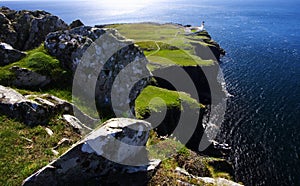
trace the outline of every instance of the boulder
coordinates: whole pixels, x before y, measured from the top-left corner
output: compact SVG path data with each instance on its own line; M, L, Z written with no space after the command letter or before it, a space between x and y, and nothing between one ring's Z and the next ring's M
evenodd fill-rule
M23 185L54 185L95 185L145 185L160 163L160 160L150 161L147 159L146 154L143 150L149 136L150 124L144 121L124 118L115 118L104 123L103 126L95 130L84 139L56 160L51 163L24 180ZM131 165L125 164L129 162L134 163Z
M68 25L62 20L58 17L51 14L45 11L39 11L41 10L33 11L29 11L25 10L19 11L10 10L9 8L5 7L0 7L0 23L1 21L0 30L0 40L7 43L11 45L15 48L19 50L29 50L34 48L40 45L44 40L46 35L51 32L68 29Z
M68 25L62 20L58 17L50 14L43 15L42 17L40 14L38 18L34 18L31 22L29 33L29 37L26 42L24 48L24 50L26 50L34 48L39 46L45 39L46 35L53 31L62 30L68 29Z
M13 72L15 78L12 80L11 84L17 87L24 88L25 88L43 87L49 84L52 81L50 77L43 75L40 74L36 72L34 72L26 68L22 68L17 66L14 66L9 69Z
M84 25L79 19L74 21L69 25L71 29L82 26L84 26Z
M13 48L13 47L6 43L1 43L0 41L0 66L4 66L9 64L20 60L26 56L26 53L20 51ZM0 16L1 18L1 13Z

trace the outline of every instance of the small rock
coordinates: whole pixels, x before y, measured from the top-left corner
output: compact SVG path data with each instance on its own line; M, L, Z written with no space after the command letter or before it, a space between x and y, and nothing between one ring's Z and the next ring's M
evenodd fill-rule
M177 180L178 186L196 186L194 185L180 180Z
M63 116L63 117L76 131L77 132L82 135L84 135L92 131L93 130L82 123L75 117L71 115L66 114L64 115Z
M48 135L51 136L55 133L51 130L51 129L46 127L45 129Z
M55 150L64 145L70 145L72 142L72 140L67 138L64 138L60 140L55 147L52 148Z
M209 156L218 157L224 157L229 154L229 153L231 149L229 145L224 143L218 143L217 141L211 140L210 139L211 144L208 146L209 147L200 153L202 153Z
M179 167L176 167L175 171L179 173L180 174L190 177L192 176L185 170Z
M60 153L54 149L51 149L52 153L56 156Z
M28 142L33 143L33 141L32 140L22 136L21 138L27 141Z
M0 66L4 66L20 60L26 56L26 53L20 51L15 49L10 45L9 44L0 42Z

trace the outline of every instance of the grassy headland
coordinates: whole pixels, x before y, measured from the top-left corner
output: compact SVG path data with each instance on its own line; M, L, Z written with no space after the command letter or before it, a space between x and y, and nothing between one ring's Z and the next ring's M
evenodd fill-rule
M62 138L69 138L72 142L59 147L56 149L60 154L67 150L70 146L82 137L71 129L61 118L61 116L54 117L46 126L39 125L35 127L29 127L22 123L8 118L5 116L0 116L0 146L1 150L0 155L1 174L0 185L20 185L23 180L58 156L53 149ZM200 65L205 66L214 64L214 60L204 60L195 54L195 45L209 46L211 44L203 41L211 39L205 31L201 35L189 36L185 35L184 27L173 24L164 24L164 25L145 23L139 24L130 24L111 25L107 26L117 29L124 36L135 41L143 51L150 63L148 68L152 71L158 68L174 65L185 66L195 66ZM163 163L149 185L166 184L177 184L178 179L191 183L199 185L204 184L192 178L178 175L175 170L176 166L192 170L192 173L201 176L223 177L230 178L228 174L213 167L209 162L217 160L212 158L200 156L191 151L175 140L171 139L163 139L157 136L153 130L151 138L148 142L148 145L159 144L162 151L158 151L149 147L149 156L163 159ZM11 70L12 66L16 66L28 69L43 75L51 77L53 81L45 87L37 89L29 89L21 88L17 89L22 95L48 93L63 99L70 101L72 100L71 85L72 74L64 69L62 67L59 61L47 53L42 44L41 46L33 50L27 51L27 56L21 60L4 67L0 67L0 84L10 86L10 83L15 77ZM135 110L137 118L142 119L153 112L158 112L165 106L169 109L173 109L179 112L183 110L183 104L188 106L192 110L205 107L187 93L169 90L153 86L148 86L141 93L135 101ZM167 151L163 152L165 146L174 147L175 153ZM46 128L50 129L55 133L51 136L47 133Z
M107 27L115 28L124 36L131 39L138 45L142 48L147 58L150 62L149 67L150 70L154 70L160 66L168 66L172 65L187 66L194 66L199 65L204 66L211 65L215 62L212 60L204 60L196 54L195 49L196 45L201 45L205 47L209 46L210 44L204 41L210 40L210 37L206 31L196 35L186 35L185 32L184 27L179 25L173 24L166 24L144 23L138 23L134 24L126 24L108 25Z

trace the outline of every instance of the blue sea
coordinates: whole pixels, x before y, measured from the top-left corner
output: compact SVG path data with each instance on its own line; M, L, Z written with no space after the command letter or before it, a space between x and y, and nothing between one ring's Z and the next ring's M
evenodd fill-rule
M216 0L151 0L140 1L136 0L120 1L116 0L104 1L66 1L44 0L42 1L1 1L0 5L4 5L14 9L43 9L59 16L68 23L76 19L80 19L87 25L152 21L161 23L170 22L195 25L199 25L203 19L206 23L206 29L217 42L226 50L227 54L220 62L227 88L230 95L227 104L227 109L220 138L231 145L232 151L229 158L235 167L235 179L247 185L300 185L300 52L300 0L228 0L224 1Z

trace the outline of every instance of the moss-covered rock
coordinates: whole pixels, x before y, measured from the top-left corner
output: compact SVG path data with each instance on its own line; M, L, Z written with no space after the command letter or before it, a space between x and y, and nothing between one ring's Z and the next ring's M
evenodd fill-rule
M0 68L0 84L8 86L15 86L21 88L37 89L45 86L52 82L60 81L61 84L71 78L67 71L63 69L59 61L47 53L42 44L41 46L35 49L28 51L26 57L14 63L1 67Z

